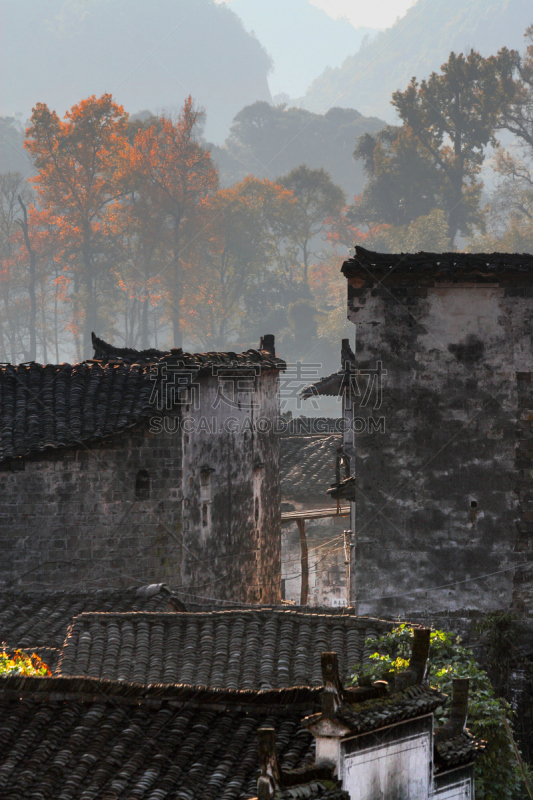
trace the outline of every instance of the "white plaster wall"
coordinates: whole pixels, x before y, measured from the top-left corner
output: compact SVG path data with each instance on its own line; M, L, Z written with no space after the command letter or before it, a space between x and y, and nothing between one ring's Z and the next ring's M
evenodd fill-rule
M344 760L343 788L349 793L351 800L384 800L390 798L404 798L408 800L428 800L430 789L430 772L432 760L432 744L430 732L425 732L403 737L393 742L361 749L355 753L345 755Z
M472 784L470 780L463 778L445 787L439 791L435 791L431 796L431 800L473 800Z

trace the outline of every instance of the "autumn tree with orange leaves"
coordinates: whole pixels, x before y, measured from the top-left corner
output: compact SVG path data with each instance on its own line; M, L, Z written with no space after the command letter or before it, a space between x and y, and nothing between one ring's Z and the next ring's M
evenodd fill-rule
M121 257L115 262L114 269L118 286L123 291L119 303L123 310L124 328L123 332L124 340L130 346L145 349L157 344L157 324L154 325L153 333L154 343L150 338L150 311L162 305L164 294L164 281L165 271L168 265L168 227L164 212L153 203L150 198L137 191L131 191L116 209L114 223L117 250Z
M92 96L74 106L62 119L45 104L38 103L33 111L30 126L27 131L25 145L33 159L38 174L31 180L37 191L42 224L57 229L63 253L64 263L69 264L73 277L76 331L81 328L83 355L88 358L91 354L91 331L99 331L99 300L105 291L110 269L108 214L110 209L124 193L128 185L129 173L126 168L128 145L126 136L128 116L108 93L99 98Z
M92 96L72 107L62 119L44 104L35 106L25 144L38 172L31 180L37 193L35 204L11 194L10 228L4 236L0 230L0 298L4 319L0 321L0 351L13 361L47 357L52 344L58 361L60 348L72 335L78 360L91 356L91 331L135 347L164 346L182 346L183 335L191 346L223 348L253 343L265 324L284 329L287 306L303 297L310 299L312 260L325 258L325 236L342 238L341 228L349 227L340 209L345 197L322 170L298 169L276 182L249 177L234 186L218 190L218 173L201 138L203 114L188 97L177 119L161 116L133 122L108 93L99 98Z
M172 326L174 347L182 347L183 265L184 259L191 259L191 251L202 232L195 229L200 204L217 189L218 175L209 152L198 141L204 116L203 112L196 108L189 95L177 120L173 121L165 116L146 130L139 130L135 137L130 158L132 173L139 182L139 190L149 196L154 205L166 215L171 229L171 263L162 271Z
M196 246L190 249L183 263L187 302L183 325L188 335L207 349L227 348L228 342L241 336L246 313L246 299L269 270L279 268L284 259L282 243L287 233L287 219L293 210L295 202L291 193L278 184L249 176L241 182L210 195L198 207Z

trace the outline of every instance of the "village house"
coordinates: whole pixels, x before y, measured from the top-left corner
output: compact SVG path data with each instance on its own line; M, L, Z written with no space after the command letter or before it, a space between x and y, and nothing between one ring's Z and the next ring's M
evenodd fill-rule
M408 669L386 680L345 689L339 677L336 652L322 652L322 669L324 689L321 695L321 710L303 720L303 725L314 735L316 746L314 779L326 782L338 781L338 790L344 791L346 800L395 800L400 797L410 800L468 800L474 797L474 761L485 745L466 730L469 679L454 679L449 721L434 730L433 712L449 699L425 682L430 629L419 629L414 632L413 650ZM258 782L258 800L267 800L283 796L279 790L293 783L292 774L286 774L276 761L275 730L259 730L261 775Z
M259 349L239 353L188 354L178 350L167 352L115 348L94 337L95 358L80 364L0 366L0 580L3 585L45 586L56 589L122 587L162 580L198 596L245 602L277 602L280 598L280 517L279 438L274 425L279 415L278 376L285 363L275 355L274 336L264 336Z
M352 502L351 602L359 612L408 616L412 613L467 609L484 611L512 607L521 612L532 611L533 507L532 459L533 390L531 345L533 333L533 256L504 254L377 254L357 246L355 256L343 263L342 271L348 282L348 317L354 324L354 339L343 343L339 372L319 382L309 391L344 395L344 453L350 464L349 477L339 483L331 497Z
M425 682L429 629L416 629L409 669L393 678L350 688L343 686L354 667L358 671L371 652L364 642L393 627L391 623L345 615L250 609L199 613L165 612L83 613L72 621L53 677L5 676L0 682L0 792L1 796L84 797L180 797L185 800L323 798L330 800L392 800L400 795L416 800L473 798L473 761L484 745L464 730L466 715L466 686L454 700L449 724L433 733L433 712L448 699Z

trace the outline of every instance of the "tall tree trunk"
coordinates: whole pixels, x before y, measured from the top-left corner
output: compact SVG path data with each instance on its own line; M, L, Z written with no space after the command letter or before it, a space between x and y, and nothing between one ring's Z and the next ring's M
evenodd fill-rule
M461 131L456 131L454 138L454 151L455 161L452 178L451 177L453 203L449 215L449 228L450 248L453 250L459 227L459 223L462 215L463 187L464 175L464 158L462 148L462 136ZM456 103L459 104L459 98L456 98Z
M182 334L180 326L181 318L181 302L183 294L183 285L182 268L180 254L180 235L181 217L176 216L174 219L174 237L173 260L173 292L171 293L172 311L173 343L176 348L182 347Z
M0 357L3 362L7 362L7 351L5 345L3 330L1 326L0 327Z
M141 344L140 346L141 350L147 349L149 347L148 314L149 301L147 297L142 301L141 314Z
M306 239L303 246L303 277L306 288L308 287L308 275L309 259L309 255L307 247L308 243Z
M42 336L42 352L43 364L48 364L47 343L47 331L46 320L45 289L44 285L41 282L41 314Z
M57 282L55 286L54 299L54 332L55 352L56 364L60 363L59 362L59 357L58 334L58 300L59 288ZM59 277L57 269L56 271L56 279Z
M79 323L80 321L80 310L79 287L79 282L78 271L76 271L74 275L74 299L73 303L74 307L75 331L74 336L74 341L76 352L76 358L79 363L82 359L81 350L80 327Z
M462 190L463 186L462 176L458 178L455 175L452 181L452 206L449 212L448 219L449 238L450 244L450 249L453 250L459 227L459 222L461 217L463 194Z
M29 282L30 310L29 333L30 338L29 357L32 361L36 361L36 318L37 314L36 291L36 255L30 240L27 209L20 195L17 197L23 213L23 219L20 223L23 232L24 240L29 259Z
M94 265L92 255L92 250L90 236L90 229L84 230L84 238L82 246L82 255L84 267L84 281L87 295L86 300L85 316L83 330L83 359L91 358L93 353L91 334L93 332L99 334L97 302L96 297L96 279L94 273Z

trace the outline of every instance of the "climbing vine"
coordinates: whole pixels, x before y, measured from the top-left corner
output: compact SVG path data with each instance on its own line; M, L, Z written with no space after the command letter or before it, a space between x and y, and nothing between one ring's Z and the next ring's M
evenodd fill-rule
M428 678L431 684L447 695L451 695L453 678L470 678L468 728L474 736L487 742L487 750L478 757L475 767L476 800L518 800L525 797L522 779L510 739L507 733L504 720L512 721L514 714L508 702L497 697L486 672L477 663L471 650L461 645L461 639L443 631L438 630L431 633L430 642L429 673ZM366 647L374 650L363 670L351 677L355 684L363 676L375 680L382 679L390 672L400 672L407 668L411 651L412 629L403 624L378 639L366 639ZM435 723L438 727L447 721L449 714L449 704L436 708Z

